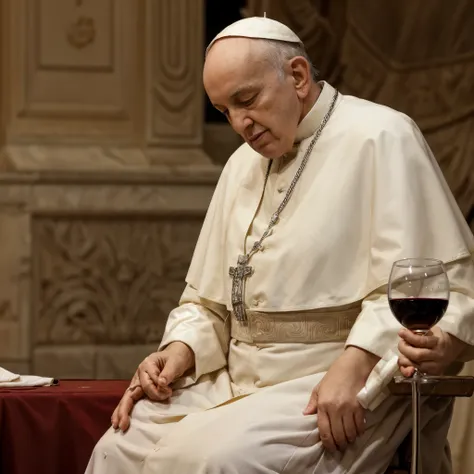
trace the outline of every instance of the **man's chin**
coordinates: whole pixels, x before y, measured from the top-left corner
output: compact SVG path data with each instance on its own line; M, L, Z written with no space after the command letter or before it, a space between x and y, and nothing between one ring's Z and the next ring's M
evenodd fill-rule
M271 159L279 158L284 153L282 153L277 149L270 144L262 146L253 146L250 144L251 148L258 153L264 157L264 158Z

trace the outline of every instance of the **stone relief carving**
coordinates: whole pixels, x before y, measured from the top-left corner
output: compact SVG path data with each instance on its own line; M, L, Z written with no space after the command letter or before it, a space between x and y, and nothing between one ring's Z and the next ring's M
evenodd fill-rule
M168 313L177 303L184 287L184 280L202 222L200 219L184 221L180 220L151 218L98 219L88 218L83 219L38 217L34 222L35 269L37 277L35 281L37 298L35 342L43 344L92 343L156 343L160 341Z
M96 27L95 22L93 18L89 16L80 16L75 22L71 24L69 30L67 34L67 38L70 44L75 47L79 49L83 48L94 41L96 34ZM75 0L75 4L77 8L83 6L85 0Z
M155 53L148 57L150 90L152 91L151 101L152 107L151 111L149 136L151 144L168 145L200 145L202 141L202 119L198 118L202 115L203 103L201 77L201 66L203 58L203 31L201 23L194 20L202 14L202 2L194 0L164 0L159 2L148 2L150 19L148 35L149 41L149 49Z
M76 21L71 24L68 30L67 34L67 38L70 44L76 48L81 49L92 43L94 41L96 34L96 28L94 18L85 16L80 16Z

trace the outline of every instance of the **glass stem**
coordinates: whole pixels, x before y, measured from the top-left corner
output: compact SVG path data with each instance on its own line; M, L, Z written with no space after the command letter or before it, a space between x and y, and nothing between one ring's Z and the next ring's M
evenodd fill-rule
M421 473L420 443L420 373L416 368L412 380L412 447L411 474L417 474Z

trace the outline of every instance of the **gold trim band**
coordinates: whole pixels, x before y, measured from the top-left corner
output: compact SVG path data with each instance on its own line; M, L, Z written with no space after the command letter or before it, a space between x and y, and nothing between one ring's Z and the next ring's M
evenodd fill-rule
M292 312L275 312L277 313L247 311L248 322L244 324L238 321L233 313L231 313L231 337L242 342L251 343L296 343L342 342L346 340L361 310L361 302L346 306L319 310Z

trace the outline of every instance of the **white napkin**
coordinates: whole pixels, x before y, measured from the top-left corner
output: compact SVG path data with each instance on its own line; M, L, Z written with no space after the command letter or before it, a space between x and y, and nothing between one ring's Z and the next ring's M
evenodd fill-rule
M371 411L375 409L386 399L389 394L387 386L399 371L398 362L398 354L391 350L389 350L373 369L368 378L365 385L360 391L357 396L357 399L363 407Z
M55 382L54 378L27 375L25 376L13 373L1 367L0 368L0 387L26 387L47 386L51 385Z

